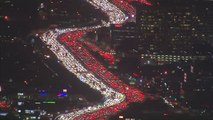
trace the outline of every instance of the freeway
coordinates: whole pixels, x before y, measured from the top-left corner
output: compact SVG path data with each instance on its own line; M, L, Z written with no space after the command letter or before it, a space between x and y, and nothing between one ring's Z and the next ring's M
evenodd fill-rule
M88 120L92 120L102 118L104 118L109 115L115 114L121 110L127 108L129 103L136 102L143 102L144 98L144 94L140 91L134 88L130 87L121 81L118 76L116 76L105 68L99 61L97 61L95 57L91 55L87 48L84 48L83 44L80 40L87 32L95 30L102 27L107 27L111 24L121 24L125 22L129 17L123 12L130 12L130 14L134 14L134 9L124 9L125 6L130 6L127 1L122 0L114 0L110 2L107 0L85 0L97 9L101 10L108 15L109 21L102 20L102 24L94 26L89 26L78 28L71 28L50 30L40 35L41 40L47 45L51 47L48 48L57 56L57 58L61 61L63 66L68 70L74 74L78 79L84 83L88 84L91 88L96 90L100 92L104 96L105 100L104 102L93 106L86 107L80 110L72 111L74 112L59 115L55 119L63 120L78 119L83 120L87 119ZM122 4L123 3L126 5L122 6ZM118 4L120 1L124 1L122 2ZM122 11L121 9L125 10L127 11Z

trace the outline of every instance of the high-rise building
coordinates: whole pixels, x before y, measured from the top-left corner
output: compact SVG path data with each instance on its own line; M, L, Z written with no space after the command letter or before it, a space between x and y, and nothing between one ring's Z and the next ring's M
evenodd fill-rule
M175 62L182 60L182 61L186 61L199 59L202 60L207 58L207 57L212 55L212 51L208 43L212 37L212 28L210 28L210 22L206 21L212 19L212 16L207 16L211 14L209 10L213 8L205 4L201 7L197 2L193 2L187 1L188 2L168 1L163 0L160 2L158 2L152 6L148 6L138 5L137 8L136 22L139 33L140 31L139 38L140 43L138 46L138 50L141 54L142 62L145 64L159 64ZM213 2L209 2L212 4L213 6ZM199 7L199 11L197 10Z
M124 24L115 24L111 25L110 31L110 35L112 43L111 43L113 48L119 51L126 52L133 50L135 48L137 48L138 39L138 35L136 27L136 23L134 22L128 22Z

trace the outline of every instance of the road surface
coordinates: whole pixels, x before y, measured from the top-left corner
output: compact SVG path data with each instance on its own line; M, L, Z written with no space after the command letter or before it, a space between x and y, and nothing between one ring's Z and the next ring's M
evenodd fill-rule
M110 115L115 114L121 110L127 108L129 103L136 102L143 102L144 98L144 94L140 91L134 88L130 87L124 83L116 76L105 68L100 62L95 59L83 45L83 44L80 40L87 32L95 30L102 27L109 27L110 24L122 24L128 20L129 16L135 17L135 12L132 6L127 2L123 0L114 0L110 2L107 0L85 0L97 9L99 9L106 13L109 17L109 21L102 20L102 24L94 26L87 26L79 28L71 28L50 30L40 35L41 40L47 45L51 47L48 48L57 56L57 58L61 61L63 66L68 70L74 74L79 80L89 85L93 89L97 90L104 96L105 100L104 102L96 105L83 108L83 109L71 112L72 113L61 114L54 119L67 120L75 119L86 120L91 120L103 118L107 118L106 116ZM147 4L149 2L144 1L139 1Z

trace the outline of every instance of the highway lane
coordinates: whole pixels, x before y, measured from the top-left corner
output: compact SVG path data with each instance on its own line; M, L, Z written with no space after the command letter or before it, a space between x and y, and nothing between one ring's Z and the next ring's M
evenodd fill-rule
M106 99L106 101L101 105L99 105L88 107L84 109L77 111L64 115L60 115L60 119L69 119L74 118L83 114L107 107L112 106L121 102L125 99L125 96L121 94L104 84L101 80L97 78L92 74L82 65L80 63L67 49L56 40L57 36L57 33L55 36L54 32L51 32L46 35L47 34L43 34L44 36L48 36L47 38L43 37L42 39L47 45L51 45L51 48L50 48L57 57L57 58L61 60L63 65L71 72L75 74L81 81L87 84L92 88L97 90L101 92L101 93Z
M128 18L119 8L110 2L106 0L87 0L90 4L94 6L95 8L100 9L104 12L109 16L109 21L102 21L102 24L95 26L89 26L80 28L76 28L58 29L48 31L40 35L41 40L47 45L51 46L49 49L51 50L68 70L77 76L78 79L87 84L92 88L97 90L104 96L105 100L103 103L97 105L86 107L80 110L74 111L70 113L66 114L62 114L56 117L56 119L66 120L75 119L95 119L100 118L104 116L114 114L119 111L123 109L127 108L128 104L132 102L142 102L144 98L143 93L133 88L128 86L121 81L117 76L115 76L110 72L89 53L78 40L85 34L89 31L94 30L101 27L107 27L111 24L121 24L125 22ZM68 38L60 39L59 36L68 32L72 34Z

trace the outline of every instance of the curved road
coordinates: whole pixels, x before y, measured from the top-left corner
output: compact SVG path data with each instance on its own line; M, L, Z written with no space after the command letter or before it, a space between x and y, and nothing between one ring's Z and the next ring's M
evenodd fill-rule
M105 100L103 103L97 105L86 107L80 110L74 111L70 113L62 114L56 117L56 119L65 120L76 119L85 120L92 120L101 118L105 118L109 115L115 114L121 110L127 108L129 103L136 102L143 102L144 98L144 94L136 89L128 86L122 82L119 78L111 73L92 56L87 49L83 47L83 42L79 41L88 31L92 31L102 27L107 27L111 24L121 24L125 22L130 17L135 17L135 11L131 5L127 2L123 0L113 0L110 2L107 0L85 0L89 3L96 8L101 10L108 15L110 21L102 21L102 24L98 25L79 28L74 28L60 29L50 30L40 35L41 40L47 45L49 45L51 50L68 70L77 76L78 79L87 84L92 88L97 90L104 96ZM143 0L137 0L145 4L149 5L151 4Z

